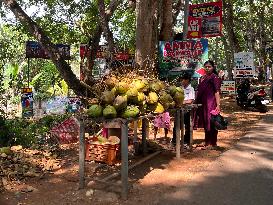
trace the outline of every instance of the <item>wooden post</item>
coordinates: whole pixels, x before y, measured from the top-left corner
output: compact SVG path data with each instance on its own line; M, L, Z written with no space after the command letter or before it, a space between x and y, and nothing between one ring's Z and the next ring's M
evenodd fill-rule
M181 114L180 118L181 122L180 124L181 128L180 126L181 133L181 137L182 145L181 150L183 153L184 149L184 140L185 142L184 137L184 112L185 114L183 107L181 110Z
M121 172L122 190L121 195L122 199L126 200L128 195L128 121L126 120L125 122L124 120L121 126Z
M147 118L143 118L142 121L142 145L143 155L146 156L147 154L147 138L149 135L149 122Z
M80 119L79 122L80 127L79 140L79 179L79 189L83 189L84 188L85 180L84 174L85 170L85 131L84 124Z
M176 133L175 132L176 138L176 158L178 158L179 160L180 156L180 110L176 110L175 115L175 122L176 120L175 125L176 125L175 129Z
M190 111L190 142L189 143L190 149L192 149L193 141L193 120L192 122L193 118L192 120L193 114L193 107Z
M137 133L138 127L138 120L134 120L134 134L133 143L135 152L138 152L138 137Z

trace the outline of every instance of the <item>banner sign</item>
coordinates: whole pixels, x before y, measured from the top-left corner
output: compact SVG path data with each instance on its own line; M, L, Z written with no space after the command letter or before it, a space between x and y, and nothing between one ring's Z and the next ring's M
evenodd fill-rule
M161 78L170 76L171 75L180 75L186 70L194 71L202 67L204 62L208 59L208 39L201 39L197 40L173 41L168 42L162 41L159 42L159 75Z
M74 117L72 117L67 119L61 123L53 127L49 132L55 136L57 136L61 144L72 143L74 143L78 141L78 140L80 129L79 125Z
M236 78L244 78L248 77L253 78L255 75L254 59L254 55L253 52L238 52L240 53L235 53L234 56L235 65L234 76Z
M22 112L22 116L23 118L28 117L32 117L33 115L33 95L32 88L22 88L21 91L21 96Z
M222 81L221 89L221 93L223 94L232 95L236 94L236 90L235 81Z
M189 8L188 26L188 30L187 37L190 38L195 38L210 37L221 36L222 34L222 1L218 1L220 2L212 2L200 4L190 5Z
M131 57L130 56L129 52L125 50L126 51L122 51L115 48L113 56L114 60L119 60L121 61L123 60L127 60ZM110 57L108 50L106 45L100 45L96 55L96 58L106 58ZM80 47L80 56L82 59L85 55L87 57L91 55L90 51L91 50L87 48L86 44L81 44Z
M37 58L48 59L50 58L48 54L42 47L38 42L32 41L27 41L26 44L26 58ZM70 55L70 45L59 44L55 44L55 49L57 49L59 54L66 60L68 60L71 58Z

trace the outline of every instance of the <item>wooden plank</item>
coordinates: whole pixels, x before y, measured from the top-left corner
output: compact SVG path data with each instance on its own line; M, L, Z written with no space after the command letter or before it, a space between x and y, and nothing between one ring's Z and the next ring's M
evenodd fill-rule
M84 188L85 180L84 174L85 170L85 132L84 123L81 121L79 121L80 127L79 144L79 189L83 189Z
M128 196L128 123L127 121L123 121L121 128L121 175L122 187L122 191L121 195L122 199L126 200Z
M157 151L145 157L138 161L134 164L130 165L128 168L128 170L130 170L143 163L156 156L161 153L161 151ZM115 173L114 173L108 176L101 180L102 181L108 181L113 179L119 176L120 176L121 173L119 172Z
M176 128L175 126L176 143L176 158L178 158L179 160L180 156L180 110L176 110L175 115L175 122L176 120L175 124Z

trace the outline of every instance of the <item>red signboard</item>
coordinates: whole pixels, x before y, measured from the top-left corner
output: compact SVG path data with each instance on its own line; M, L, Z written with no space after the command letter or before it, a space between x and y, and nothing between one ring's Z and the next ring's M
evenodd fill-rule
M116 49L114 53L114 60L127 60L131 57L130 56L128 51L120 51ZM107 58L108 54L107 47L103 45L100 45L96 55L96 58ZM81 58L90 56L90 51L85 44L81 44L83 45L80 45L80 56Z
M195 38L210 37L221 36L222 34L222 1L218 1L220 2L212 2L200 4L190 5L189 8L188 26L188 30L187 37L190 38Z

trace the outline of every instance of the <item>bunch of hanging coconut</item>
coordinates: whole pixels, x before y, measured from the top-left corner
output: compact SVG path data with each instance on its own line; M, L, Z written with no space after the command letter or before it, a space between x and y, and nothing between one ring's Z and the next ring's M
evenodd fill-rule
M159 80L155 79L146 79L142 77L134 75L135 76L123 76L119 78L115 75L110 76L104 81L105 85L105 89L103 92L99 93L97 98L90 101L91 103L90 107L88 110L88 116L95 118L99 117L112 118L118 117L127 118L135 118L141 114L154 113L162 113L166 110L182 106L184 98L184 93L182 88L174 86L171 86Z

